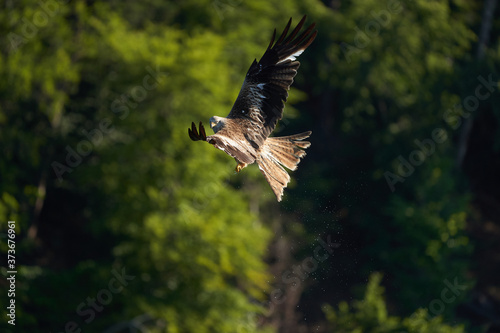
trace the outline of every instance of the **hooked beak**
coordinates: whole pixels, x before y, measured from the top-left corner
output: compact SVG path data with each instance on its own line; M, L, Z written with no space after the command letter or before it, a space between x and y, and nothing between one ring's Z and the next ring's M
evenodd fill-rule
M215 132L215 129L214 129L219 123L221 119L220 117L214 116L209 119L210 128L211 127Z

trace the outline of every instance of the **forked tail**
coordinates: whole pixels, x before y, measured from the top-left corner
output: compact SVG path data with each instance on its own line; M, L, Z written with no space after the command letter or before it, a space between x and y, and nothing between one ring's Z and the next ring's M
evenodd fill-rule
M299 162L306 154L305 149L310 146L310 142L306 141L302 141L310 136L312 131L306 132L294 135L281 137L268 137L261 149L260 155L256 160L260 169L276 196L278 201L281 201L284 189L290 180L290 176L283 166L291 170L296 170Z

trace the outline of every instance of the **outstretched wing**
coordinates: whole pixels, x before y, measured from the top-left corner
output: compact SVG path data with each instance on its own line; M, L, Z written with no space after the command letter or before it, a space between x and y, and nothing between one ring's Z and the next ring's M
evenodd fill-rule
M207 141L207 138L205 129L201 121L199 123L199 134L198 131L193 121L191 127L192 128L188 128L188 134L192 141Z
M290 19L279 39L274 43L276 33L275 29L269 45L259 62L255 59L248 71L240 92L227 118L236 119L248 119L250 126L244 134L247 140L256 147L260 147L274 129L277 123L282 117L284 105L288 97L288 91L300 65L295 59L311 44L317 35L317 31L313 31L315 24L311 24L304 32L297 36L305 21L306 16L304 16L294 30L287 36L292 20Z

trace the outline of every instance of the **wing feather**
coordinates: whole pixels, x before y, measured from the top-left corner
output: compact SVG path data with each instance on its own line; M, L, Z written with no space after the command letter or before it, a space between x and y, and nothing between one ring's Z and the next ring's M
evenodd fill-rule
M255 59L249 69L239 94L227 118L236 119L248 119L252 123L246 130L254 132L246 134L257 146L261 146L274 129L277 123L282 117L284 105L288 97L288 91L300 65L295 59L312 43L316 36L317 31L312 32L316 24L312 24L297 37L304 24L306 17L305 15L291 33L287 36L291 26L292 20L291 18L276 42L274 42L276 35L276 30L274 30L270 44L259 62Z

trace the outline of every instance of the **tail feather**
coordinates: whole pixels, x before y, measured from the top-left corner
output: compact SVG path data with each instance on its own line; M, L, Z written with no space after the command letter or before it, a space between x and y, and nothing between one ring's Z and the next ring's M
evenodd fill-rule
M310 146L310 142L306 141L302 141L310 136L311 131L294 135L282 137L272 137L267 139L262 147L260 156L256 159L261 171L270 185L278 200L281 201L284 189L290 180L289 175L283 166L292 171L296 169L300 161L306 154L304 150Z
M310 142L306 141L301 141L310 136L311 131L289 136L268 138L266 142L269 147L269 152L275 161L292 171L296 170L301 158L302 158L307 154L303 149L310 147Z
M290 179L290 177L284 168L280 165L276 163L273 159L268 156L262 156L258 161L259 168L264 175L267 181L271 187L277 198L280 202L283 194L283 190L287 185Z

